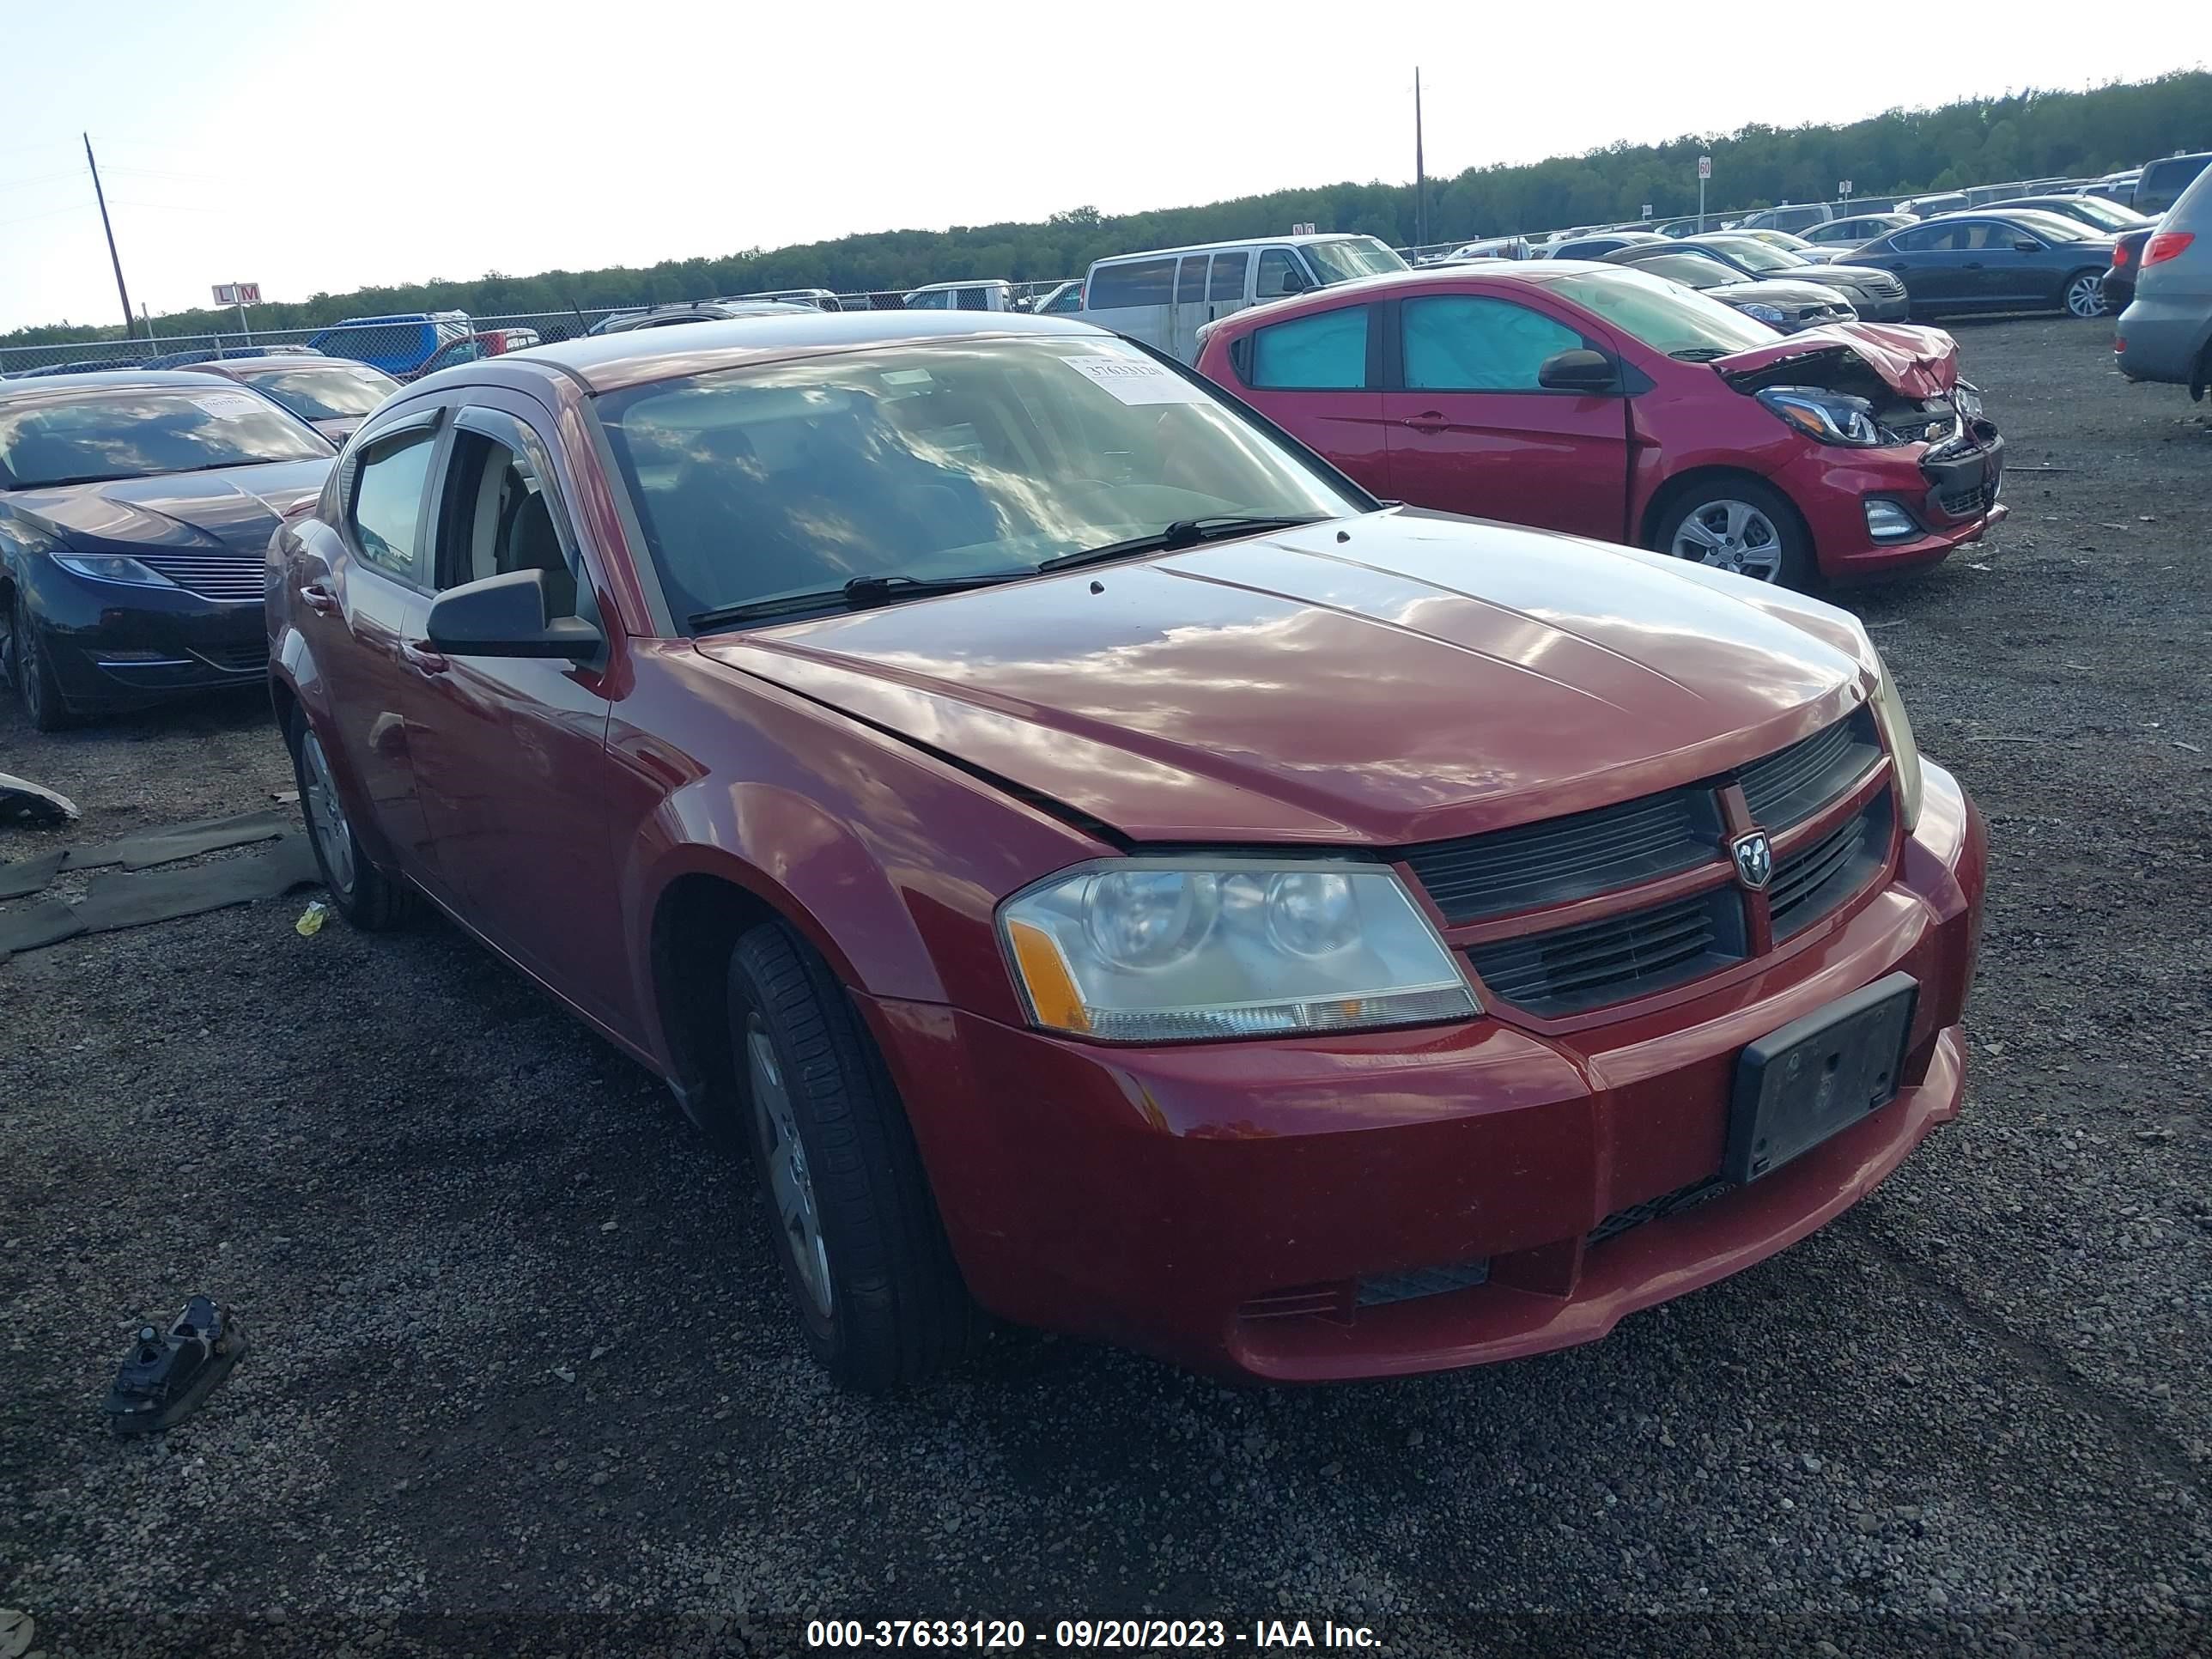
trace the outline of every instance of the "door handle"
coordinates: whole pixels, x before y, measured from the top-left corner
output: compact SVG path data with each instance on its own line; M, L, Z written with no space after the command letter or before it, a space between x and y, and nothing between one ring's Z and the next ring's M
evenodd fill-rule
M301 599L311 611L325 615L335 613L338 608L338 599L329 588L318 582L309 582L301 586L297 591Z
M1978 270L1984 268L1984 262L1975 261L1977 262L1966 262L1962 268L1968 270Z
M447 657L424 646L402 641L398 647L400 656L410 665L426 675L441 674L448 670L449 663Z
M1417 431L1431 434L1447 429L1450 424L1449 418L1440 411L1431 410L1404 419L1402 425Z

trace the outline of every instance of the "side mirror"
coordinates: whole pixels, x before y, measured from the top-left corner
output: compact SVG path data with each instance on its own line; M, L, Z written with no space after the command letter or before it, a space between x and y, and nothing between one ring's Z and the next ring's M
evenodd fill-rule
M2014 251L2029 253L2040 252L2042 245L2034 240L2025 238L2015 239L2014 245Z
M1602 352L1587 349L1564 349L1547 359L1539 368L1538 384L1543 389L1590 394L1607 394L1619 390L1619 376L1614 362Z
M1286 270L1283 277L1282 290L1284 295L1288 296L1307 291L1313 285L1304 271L1293 266Z
M574 615L548 620L545 571L533 568L495 575L454 587L438 596L428 610L426 629L428 644L451 655L586 660L596 656L605 642L599 629Z

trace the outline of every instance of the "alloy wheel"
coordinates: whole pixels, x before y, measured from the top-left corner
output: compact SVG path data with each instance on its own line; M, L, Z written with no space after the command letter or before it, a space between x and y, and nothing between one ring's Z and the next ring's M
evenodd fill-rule
M7 659L13 688L33 726L42 729L45 725L46 689L42 676L36 637L27 601L19 590L10 609Z
M817 1314L825 1318L831 1314L834 1301L827 1250L804 1144L799 1135L790 1094L763 1018L756 1011L746 1017L745 1036L749 1089L779 1237Z
M1778 529L1766 514L1750 502L1723 498L1704 503L1683 519L1668 550L1674 556L1767 582L1780 580L1784 550Z
M312 726L304 726L301 734L302 806L309 830L331 882L341 895L351 893L356 881L352 836L325 750Z
M2100 276L2091 273L2077 275L2069 283L2065 296L2067 310L2075 318L2093 319L2105 314L2107 308Z

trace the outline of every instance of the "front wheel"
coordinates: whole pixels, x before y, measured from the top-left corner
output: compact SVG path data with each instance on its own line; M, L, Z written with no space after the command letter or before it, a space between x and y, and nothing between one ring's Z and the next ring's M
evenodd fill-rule
M319 871L334 905L351 925L366 932L388 931L405 919L406 891L370 862L349 822L325 745L303 709L295 712L290 738L301 811Z
M32 616L28 599L21 586L16 586L10 608L8 659L9 682L32 727L41 732L57 732L80 723L80 718L66 704L40 633Z
M844 989L819 956L783 923L765 923L744 934L732 952L726 994L736 1072L771 1227L809 1351L839 1383L866 1393L884 1393L922 1381L956 1362L968 1349L978 1322L942 1230L918 1152L891 1083Z
M1809 591L1819 577L1809 534L1788 500L1764 483L1748 478L1726 478L1692 487L1678 498L1662 518L1652 544L1657 551L1723 569L1758 580Z
M2094 270L2082 270L2069 276L2063 290L2064 307L2070 316L2085 319L2100 317L2106 313L2108 307L2102 285L2102 272Z

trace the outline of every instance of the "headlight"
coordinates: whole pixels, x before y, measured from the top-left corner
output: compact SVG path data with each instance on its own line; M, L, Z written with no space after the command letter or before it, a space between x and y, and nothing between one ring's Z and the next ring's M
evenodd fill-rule
M1740 308L1743 313L1755 319L1776 327L1781 327L1787 320L1786 314L1778 307L1763 303L1753 302L1742 305Z
M170 580L134 558L127 556L102 554L90 555L56 553L50 556L55 563L81 576L104 581L157 586L174 586Z
M1981 419L1984 412L1983 400L1978 388L1962 380L1954 386L1954 398L1955 405L1962 418L1970 422Z
M1905 830L1909 835L1916 827L1923 797L1923 778L1921 759L1909 716L1888 670L1877 653L1880 671L1874 702L1875 714L1897 774Z
M1054 877L1006 902L1000 914L1000 933L1031 1021L1040 1027L1114 1042L1148 1042L1322 1032L1464 1019L1480 1010L1450 952L1391 871L1351 861L1165 857L1104 860Z
M1872 405L1865 399L1820 388L1778 386L1759 391L1756 399L1777 416L1820 442L1850 447L1879 447L1895 441L1873 418Z

